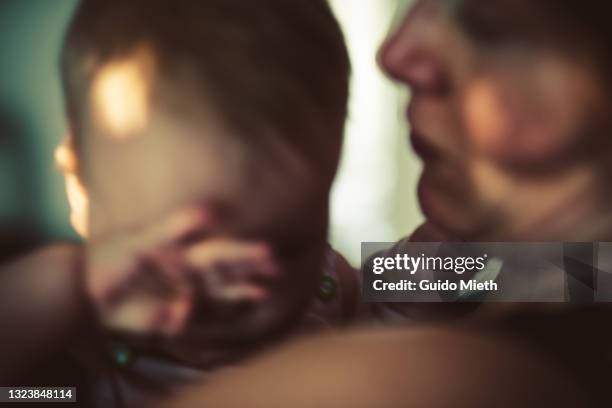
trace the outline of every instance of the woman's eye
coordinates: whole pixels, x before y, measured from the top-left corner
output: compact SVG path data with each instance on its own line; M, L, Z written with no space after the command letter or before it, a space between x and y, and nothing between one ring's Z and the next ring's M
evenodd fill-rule
M460 27L471 40L484 45L500 45L512 41L512 29L507 23L486 14L480 14L463 12L458 15Z
M452 12L460 28L471 40L482 45L499 46L517 44L528 40L534 32L537 22L527 6L530 2L522 2L518 0L461 0L456 2Z

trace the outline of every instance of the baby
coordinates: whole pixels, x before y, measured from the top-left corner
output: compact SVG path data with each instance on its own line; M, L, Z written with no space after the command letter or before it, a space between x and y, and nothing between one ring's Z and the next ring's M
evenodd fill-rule
M62 62L69 134L56 155L65 172L73 225L86 238L85 291L101 323L100 347L111 359L97 380L96 398L103 407L118 403L137 404L176 385L200 378L206 372L238 360L305 329L342 325L355 311L358 285L347 264L327 246L328 198L339 157L348 95L349 61L339 26L324 0L200 0L115 0L84 0L78 8L67 33Z

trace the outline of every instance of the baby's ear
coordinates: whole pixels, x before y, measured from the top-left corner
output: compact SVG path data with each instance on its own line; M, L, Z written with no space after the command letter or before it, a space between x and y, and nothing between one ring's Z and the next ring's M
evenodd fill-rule
M64 177L66 193L70 209L70 220L73 227L81 237L86 237L88 229L88 213L89 205L87 193L78 175L78 163L71 133L67 132L60 143L55 150L55 160L56 164L62 172Z
M76 153L75 153L72 135L70 131L66 131L60 143L56 148L54 153L55 159L55 163L64 174L76 174L77 170L77 164Z

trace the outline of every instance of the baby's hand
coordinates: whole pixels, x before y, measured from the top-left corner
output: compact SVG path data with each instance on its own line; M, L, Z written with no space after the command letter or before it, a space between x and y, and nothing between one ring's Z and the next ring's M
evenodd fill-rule
M87 290L102 321L109 328L132 333L174 335L182 334L196 300L203 296L209 305L245 302L262 302L268 294L266 289L253 279L270 278L275 276L278 268L267 245L223 238L205 238L195 243L185 244L185 238L209 232L213 222L203 211L190 210L175 214L148 229L90 244L86 280Z

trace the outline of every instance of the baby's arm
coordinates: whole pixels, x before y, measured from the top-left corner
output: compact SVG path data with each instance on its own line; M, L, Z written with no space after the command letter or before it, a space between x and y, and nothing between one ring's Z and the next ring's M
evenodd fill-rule
M0 321L2 325L0 340L0 385L8 385L17 378L25 374L38 362L65 348L69 338L79 328L87 310L80 292L79 268L82 250L78 245L63 244L46 247L36 251L8 265L0 266Z

